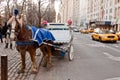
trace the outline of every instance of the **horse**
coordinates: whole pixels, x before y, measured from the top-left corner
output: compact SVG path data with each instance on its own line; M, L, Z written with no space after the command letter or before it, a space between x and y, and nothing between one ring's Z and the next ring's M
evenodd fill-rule
M32 73L37 73L38 69L38 68L35 57L36 55L36 49L40 49L42 51L43 55L43 66L44 66L48 69L49 69L53 66L52 63L51 59L52 53L52 48L54 48L50 45L47 44L53 44L53 40L47 40L47 39L42 41L42 42L39 46L38 42L32 40L32 32L31 27L27 27L27 29L25 23L23 21L23 15L17 15L17 17L13 16L8 20L7 24L10 24L11 26L11 33L10 38L11 40L15 40L16 42L16 48L19 53L20 53L21 57L21 62L22 60L21 66L18 72L19 73L24 73L26 65L25 62L25 58L26 52L29 52L31 58L32 64ZM38 35L40 36L44 36L45 38L45 35ZM51 33L47 31L49 33L52 35ZM46 44L43 43L48 43ZM44 32L44 29L43 30Z

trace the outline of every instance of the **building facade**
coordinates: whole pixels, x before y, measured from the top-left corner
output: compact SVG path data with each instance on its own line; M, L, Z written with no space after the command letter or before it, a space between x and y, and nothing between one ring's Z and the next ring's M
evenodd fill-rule
M76 25L81 25L85 26L84 25L89 23L91 21L111 21L111 24L117 24L118 26L116 30L120 31L120 27L119 29L120 23L120 0L62 0L62 3L64 3L63 6L64 4L64 9L61 9L61 16L65 15L63 16L65 17L60 17L64 20L62 21L66 21L70 16L73 21L73 24Z
M80 0L73 0L73 17L72 18L74 27L75 26L79 26L80 22Z
M65 23L68 19L71 19L73 24L73 25L77 25L79 22L79 16L78 18L79 14L79 0L61 0L60 12L61 18L61 22Z

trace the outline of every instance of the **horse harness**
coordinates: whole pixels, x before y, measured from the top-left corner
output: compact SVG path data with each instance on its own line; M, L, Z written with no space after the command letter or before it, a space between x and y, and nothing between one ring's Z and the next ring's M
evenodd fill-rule
M29 41L16 41L16 45L21 46L26 46L26 47L31 45L35 45L33 46L38 47L40 45L36 42L31 40ZM18 25L18 29L19 30L15 31L16 36L18 36L19 31L20 33L21 26L16 17L15 19ZM59 47L52 44L48 43L45 41L43 41L42 44L49 45L50 46L57 47ZM31 27L27 25L25 25L25 29L28 30L31 30ZM27 34L26 34L22 37L26 37ZM28 32L29 31L27 31L27 32ZM62 49L62 48L61 47L61 49Z

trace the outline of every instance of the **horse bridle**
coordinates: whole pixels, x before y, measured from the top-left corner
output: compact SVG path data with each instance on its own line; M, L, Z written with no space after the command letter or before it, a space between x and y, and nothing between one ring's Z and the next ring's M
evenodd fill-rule
M22 27L22 26L18 21L16 17L15 16L15 21L16 21L18 25L18 29L19 30L15 31L15 33L16 39L18 35ZM21 37L25 38L27 34L25 34Z
M15 16L15 21L16 21L18 25L18 29L19 30L15 31L15 35L18 36L19 31L20 33L21 26L16 17ZM16 29L11 29L14 30Z

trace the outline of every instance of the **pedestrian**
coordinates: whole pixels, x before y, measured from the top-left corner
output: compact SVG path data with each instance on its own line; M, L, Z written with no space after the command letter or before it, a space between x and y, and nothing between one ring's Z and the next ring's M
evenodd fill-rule
M0 37L1 43L3 43L2 34L2 26L0 26Z
M44 20L41 22L42 28L46 28L46 27L48 23L46 20Z
M5 36L5 48L8 48L9 43L10 45L10 49L12 49L12 41L10 39L11 28L10 25L7 25L7 20L4 24L4 25L1 30L1 34Z
M70 19L68 20L67 21L67 25L69 26L70 30L71 32L72 30L72 26L71 28L72 22L72 20Z
M67 20L68 27L69 26L71 26L72 22L72 20L71 19Z
M8 48L8 45L10 45L10 49L12 49L12 40L10 39L11 29L10 25L7 25L8 28L6 33L5 36L5 41L6 43L5 48Z

